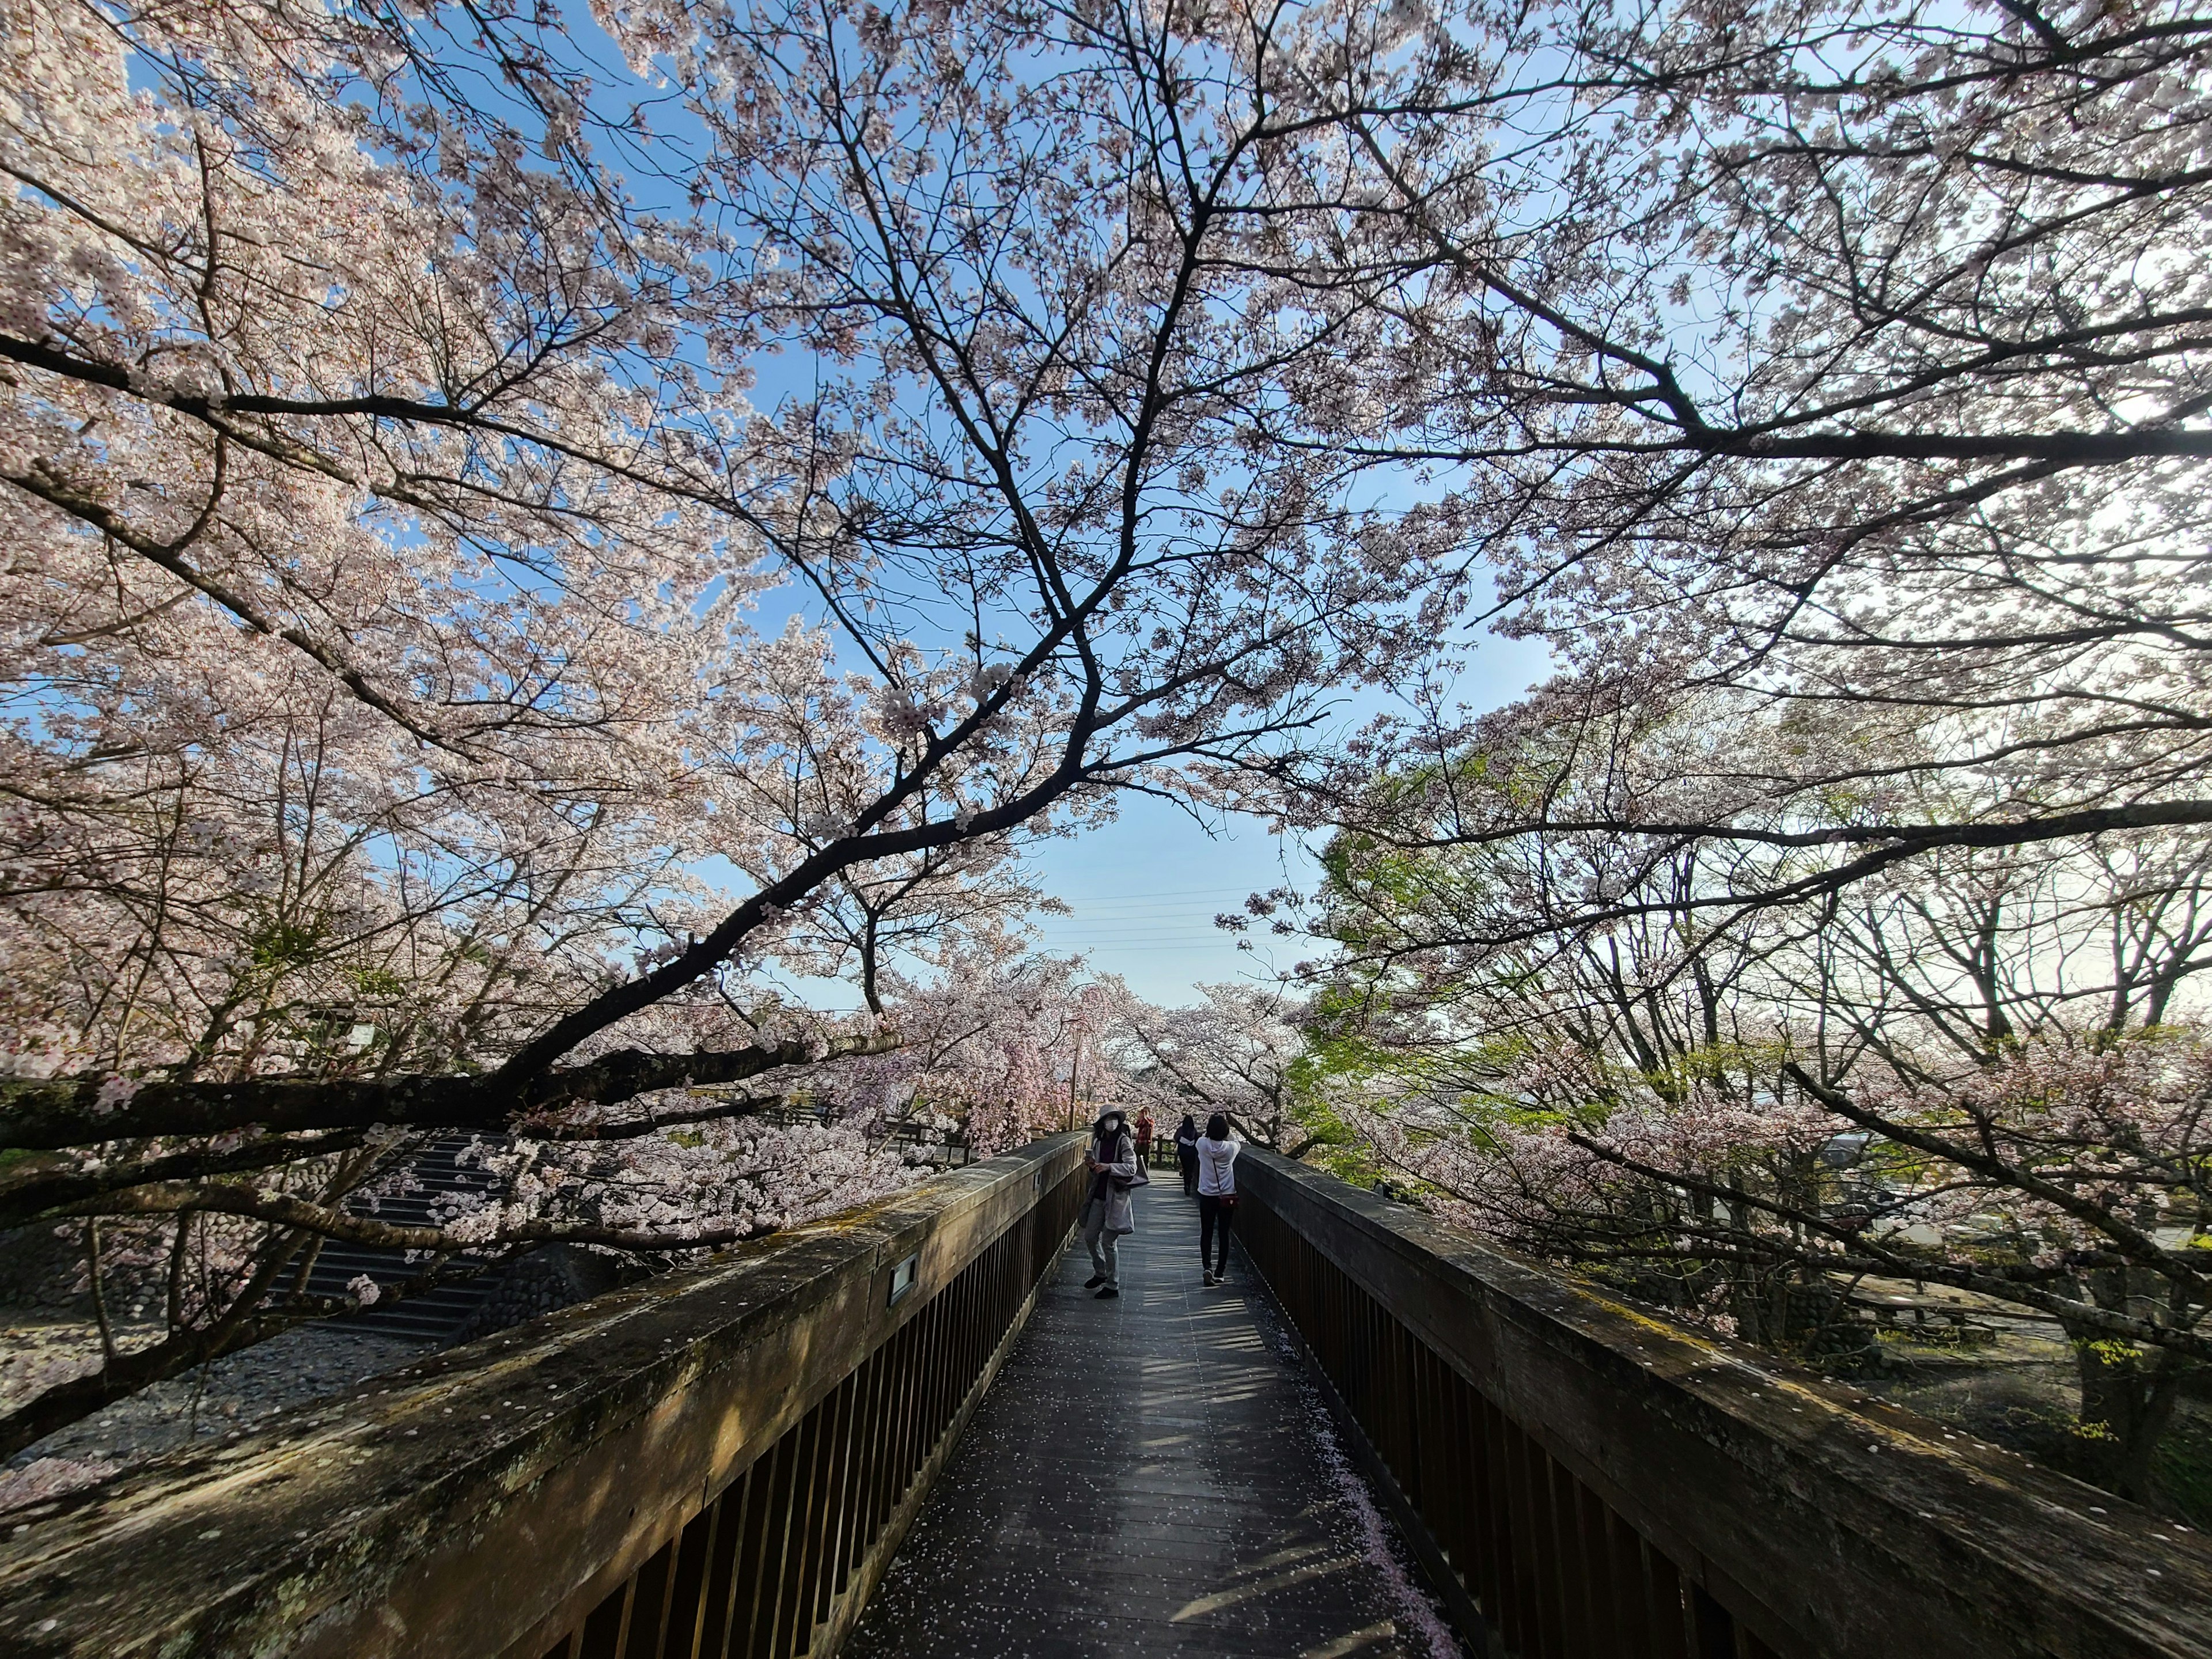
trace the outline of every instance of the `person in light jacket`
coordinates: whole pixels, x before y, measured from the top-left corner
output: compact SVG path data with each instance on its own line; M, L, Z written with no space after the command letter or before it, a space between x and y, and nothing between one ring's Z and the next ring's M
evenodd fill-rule
M1226 1115L1217 1112L1209 1118L1205 1134L1196 1144L1202 1268L1205 1285L1212 1285L1224 1279L1236 1199L1234 1164L1240 1147L1231 1137ZM1218 1231L1218 1255L1213 1246Z
M1082 1218L1082 1235L1095 1271L1085 1285L1101 1299L1118 1297L1118 1238L1134 1231L1133 1189L1143 1178L1122 1112L1110 1109L1097 1120L1085 1158L1091 1181Z

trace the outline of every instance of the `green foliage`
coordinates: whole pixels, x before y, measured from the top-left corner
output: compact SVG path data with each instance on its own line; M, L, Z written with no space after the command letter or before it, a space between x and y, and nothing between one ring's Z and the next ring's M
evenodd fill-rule
M265 923L249 935L246 942L251 962L258 972L272 979L319 960L325 953L331 933L326 920L319 919L307 923L280 917Z
M405 981L398 975L384 968L361 968L352 971L349 977L356 994L365 998L383 999L398 999L404 995L407 988Z

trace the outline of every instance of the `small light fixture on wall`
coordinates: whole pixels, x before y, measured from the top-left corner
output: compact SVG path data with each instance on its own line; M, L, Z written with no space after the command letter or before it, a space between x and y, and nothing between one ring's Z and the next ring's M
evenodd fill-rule
M895 1266L891 1272L887 1305L895 1305L914 1288L918 1275L919 1251L908 1255Z

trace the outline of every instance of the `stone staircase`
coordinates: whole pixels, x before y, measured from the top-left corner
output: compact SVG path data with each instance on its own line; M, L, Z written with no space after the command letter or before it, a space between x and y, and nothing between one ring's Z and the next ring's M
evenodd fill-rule
M358 1330L410 1340L445 1343L455 1340L493 1292L504 1269L494 1269L468 1279L440 1286L394 1304L374 1306L347 1322ZM374 1210L359 1194L346 1202L349 1213L403 1224L432 1224L434 1201L441 1195L457 1193L483 1194L495 1190L496 1180L475 1164L462 1164L461 1156L482 1137L455 1133L429 1141L414 1164L415 1189L401 1196L380 1198ZM347 1297L350 1282L363 1273L384 1287L396 1286L422 1271L422 1261L409 1262L403 1250L328 1240L316 1257L306 1289L313 1296Z

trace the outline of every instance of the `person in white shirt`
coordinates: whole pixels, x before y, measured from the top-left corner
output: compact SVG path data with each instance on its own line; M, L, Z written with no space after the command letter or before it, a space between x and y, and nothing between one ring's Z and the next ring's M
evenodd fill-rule
M1234 1162L1241 1146L1232 1137L1225 1114L1216 1113L1209 1118L1204 1136L1198 1140L1198 1194L1200 1220L1201 1265L1206 1286L1224 1280L1236 1199ZM1213 1243L1218 1234L1218 1256Z

